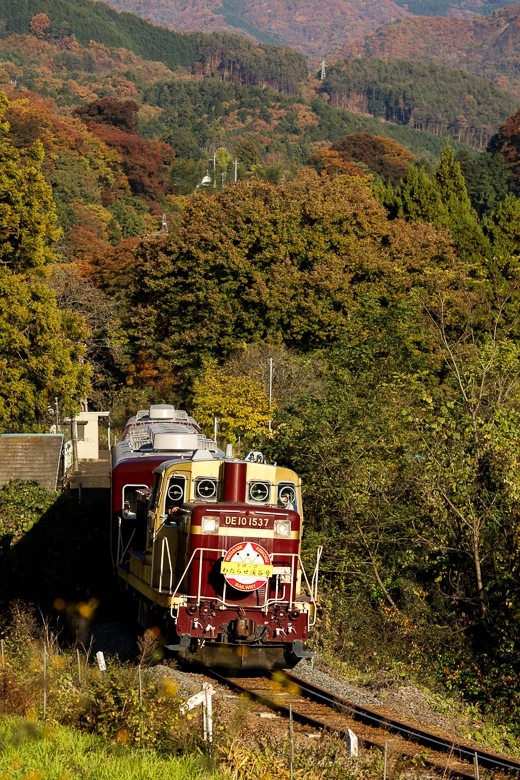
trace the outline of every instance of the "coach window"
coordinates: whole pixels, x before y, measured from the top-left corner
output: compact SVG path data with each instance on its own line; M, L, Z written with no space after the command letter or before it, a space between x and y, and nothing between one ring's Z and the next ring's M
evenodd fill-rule
M149 486L140 484L138 485L125 485L123 489L123 517L126 519L136 519L137 497L137 491Z
M184 477L176 476L169 477L166 493L165 508L165 514L175 522L175 516L182 505L185 501L186 481Z

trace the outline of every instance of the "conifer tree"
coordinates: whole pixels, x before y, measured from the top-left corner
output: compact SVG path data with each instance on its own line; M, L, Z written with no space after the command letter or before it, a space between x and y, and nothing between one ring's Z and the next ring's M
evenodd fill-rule
M453 149L449 141L442 151L440 159L434 174L443 208L435 220L435 224L448 228L459 250L461 258L469 261L476 256L480 256L488 251L488 245L478 221L477 215L471 204L467 191L465 181L459 164L456 160Z
M412 164L407 167L405 175L396 192L397 207L399 214L412 221L418 220L430 223L436 223L446 219L445 209L438 184L428 176L424 169Z
M501 256L520 253L520 200L510 193L499 205L497 209L484 220L483 229L491 244L493 254Z

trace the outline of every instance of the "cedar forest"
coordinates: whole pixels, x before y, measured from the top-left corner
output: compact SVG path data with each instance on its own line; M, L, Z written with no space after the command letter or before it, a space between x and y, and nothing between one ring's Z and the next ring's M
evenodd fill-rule
M93 408L111 408L116 423L152 400L185 405L210 433L213 415L220 417L222 440L263 450L270 459L292 466L303 478L306 510L305 557L324 544L321 622L316 645L363 668L400 666L406 675L425 676L475 702L518 732L520 708L520 114L515 94L480 76L433 63L371 59L337 60L321 82L299 52L226 34L178 34L87 0L1 2L0 247L0 432L48 430L48 406L57 395L64 414L73 412L87 395ZM0 557L21 537L16 515L0 519ZM267 358L274 357L274 423L268 431ZM53 596L44 592L42 609L49 609Z

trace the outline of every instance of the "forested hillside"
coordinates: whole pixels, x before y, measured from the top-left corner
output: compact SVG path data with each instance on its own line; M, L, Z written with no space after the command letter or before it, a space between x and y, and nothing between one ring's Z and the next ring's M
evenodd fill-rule
M404 0L396 0L398 5L405 6L411 14L421 16L451 16L470 17L476 14L488 14L497 9L513 3L515 0L416 0L409 0L409 3Z
M444 136L449 135L473 146L486 147L497 126L516 110L518 102L512 95L501 90L485 79L480 79L462 71L436 65L402 60L391 61L354 59L335 63L329 68L320 91L329 97L332 106L369 114L387 121L410 126Z
M520 68L519 63L520 41L520 6L515 3L484 17L478 16L470 19L454 18L417 18L411 16L402 21L387 25L362 40L350 43L332 56L339 58L348 57L423 60L462 69L494 81L500 86L520 96Z
M408 12L391 0L325 0L321 3L316 0L300 0L296 2L281 0L269 3L269 7L261 0L194 0L190 2L171 0L152 2L148 0L109 0L109 5L120 11L132 11L154 22L176 30L239 31L260 40L288 45L308 55L320 57L347 42L364 35L386 23L406 17Z
M206 75L219 74L228 79L236 79L289 92L297 92L299 84L307 77L307 66L304 58L292 50L277 46L258 47L240 37L228 35L214 36L199 34L185 35L154 26L132 14L118 14L103 3L90 0L11 0L0 0L0 22L4 37L12 33L29 33L31 20L38 14L46 14L52 23L42 31L48 39L57 43L73 35L81 43L87 45L92 41L114 48L122 47L147 59L163 62L169 68L186 68Z

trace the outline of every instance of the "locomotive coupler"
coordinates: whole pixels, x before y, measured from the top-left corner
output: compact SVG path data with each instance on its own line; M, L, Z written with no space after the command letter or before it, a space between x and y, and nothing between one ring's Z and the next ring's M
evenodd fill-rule
M254 637L255 635L256 624L252 619L244 617L238 617L237 619L229 623L229 629L236 639L248 639Z

